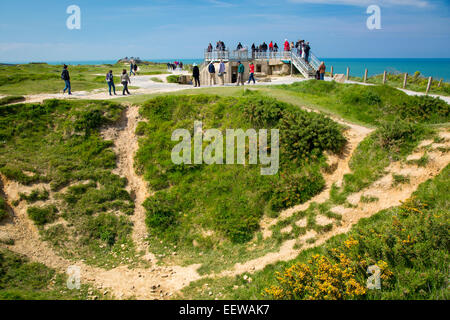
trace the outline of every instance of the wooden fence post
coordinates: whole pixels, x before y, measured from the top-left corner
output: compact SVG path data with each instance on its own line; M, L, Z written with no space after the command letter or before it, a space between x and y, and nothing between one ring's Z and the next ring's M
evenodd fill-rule
M432 77L429 77L428 82L427 88L426 91L427 96L431 88L432 82Z
M350 69L348 66L347 69L346 80L349 80L350 74Z
M408 73L405 73L404 78L403 85L403 89L406 89L408 77Z
M441 78L438 84L438 87L441 87L442 84L442 80L444 79Z
M384 71L383 76L383 84L386 84L387 77L387 73L388 72Z
M363 82L366 83L367 82L368 70L366 67L365 71L364 78Z
M330 77L333 78L334 69L333 66L331 66Z

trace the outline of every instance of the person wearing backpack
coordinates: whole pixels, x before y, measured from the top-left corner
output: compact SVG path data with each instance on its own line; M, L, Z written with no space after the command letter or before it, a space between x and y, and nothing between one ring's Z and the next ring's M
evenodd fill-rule
M193 71L194 87L200 87L200 71L198 66L194 62L193 67Z
M63 91L64 94L68 89L68 94L71 95L72 95L71 91L70 74L69 76L68 66L64 64L63 69L61 76L61 79L65 81L65 87Z
M130 96L130 93L128 89L128 83L132 84L130 78L125 69L124 68L121 77L121 82L123 86L123 95L125 95L125 92L129 94Z
M133 67L134 71L134 75L137 75L138 67L136 63L135 62Z
M112 88L115 96L116 95L116 91L114 81L113 71L111 69L108 74L106 76L106 80L108 84L109 89L109 93L110 97L112 95L111 90Z
M238 87L241 83L244 87L244 74L245 68L241 61L238 61L239 65L238 66L238 70L237 85Z
M216 85L215 72L215 68L213 62L211 62L208 67L208 71L210 76L210 78L209 82L211 86L214 85Z

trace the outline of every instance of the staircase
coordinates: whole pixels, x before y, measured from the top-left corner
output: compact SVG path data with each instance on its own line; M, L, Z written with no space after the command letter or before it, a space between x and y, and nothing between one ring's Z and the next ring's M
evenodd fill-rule
M320 65L320 62L318 58L311 52L310 53L309 62L307 62L302 58L294 51L291 51L291 61L292 63L296 68L305 78L309 78L314 77Z

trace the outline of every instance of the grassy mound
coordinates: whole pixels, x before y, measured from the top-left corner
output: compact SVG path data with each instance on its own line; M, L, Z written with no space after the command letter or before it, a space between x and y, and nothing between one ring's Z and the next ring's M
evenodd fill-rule
M123 110L122 105L106 102L48 100L41 104L27 104L0 107L0 138L3 142L0 146L0 172L9 179L17 181L25 185L40 183L49 184L44 190L37 188L27 195L21 193L19 199L13 199L14 202L25 201L29 204L39 201L47 201L50 190L53 198L51 205L41 205L28 207L28 215L38 225L43 238L51 242L62 254L72 258L85 258L89 262L102 265L119 263L115 250L125 251L123 259L134 251L130 237L131 225L128 216L134 212L134 203L125 189L127 181L112 173L116 163L116 157L112 149L112 142L103 140L98 132L100 127L117 121Z
M260 219L264 213L276 216L280 210L306 201L323 189L325 182L319 170L325 165L324 151L339 152L345 143L340 126L328 118L316 113L309 113L287 104L255 94L237 98L200 95L194 96L173 96L159 97L145 103L141 109L142 115L150 121L140 124L137 131L142 137L136 159L136 167L145 177L156 194L144 203L147 210L147 221L151 234L159 239L184 247L191 247L195 244L204 248L212 248L217 243L224 240L234 243L242 243L251 239L258 228ZM203 130L217 127L225 135L225 129L267 129L276 128L280 130L280 168L275 176L261 176L260 171L261 165L174 165L171 160L171 149L179 142L171 142L171 136L174 129L185 128L193 134L194 119L203 121ZM246 150L246 163L248 163L248 144Z
M438 98L434 98L429 96L409 96L405 93L389 86L369 86L342 84L335 82L329 82L313 80L312 81L298 82L291 85L283 85L278 87L287 90L296 93L303 99L311 103L324 106L328 109L348 119L372 125L379 125L381 121L393 121L397 117L414 122L434 124L439 123L445 123L450 121L450 106L444 101Z

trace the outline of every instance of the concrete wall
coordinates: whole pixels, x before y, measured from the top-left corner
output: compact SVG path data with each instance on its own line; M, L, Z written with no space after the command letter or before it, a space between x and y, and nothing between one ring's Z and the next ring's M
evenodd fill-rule
M254 60L255 70L255 77L264 77L270 75L275 75L290 74L290 65L283 62L279 60L272 59L270 60ZM238 62L231 61L233 62L225 62L225 67L226 73L224 76L224 81L226 84L235 83L237 82L237 76ZM202 86L209 86L210 84L209 80L210 76L208 70L208 64L200 70L200 82ZM249 62L242 62L245 68L244 75L244 81L248 81L249 77ZM220 80L218 76L218 72L220 63L214 63L216 74L215 73L216 84L221 84Z

